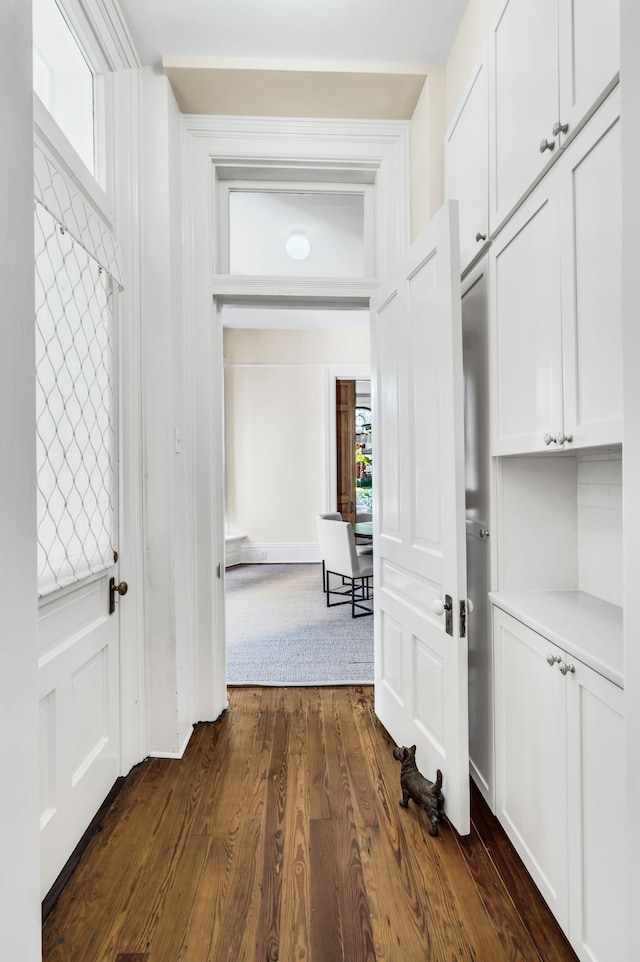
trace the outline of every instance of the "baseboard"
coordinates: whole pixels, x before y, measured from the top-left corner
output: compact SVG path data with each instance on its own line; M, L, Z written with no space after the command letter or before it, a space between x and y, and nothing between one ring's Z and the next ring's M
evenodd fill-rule
M166 751L160 750L150 751L149 756L155 758L164 758L180 760L183 756L189 742L193 733L193 725L190 725L186 733L181 746L175 751Z
M225 535L225 567L229 567L241 563L242 542L245 541L247 536L243 534Z
M320 547L317 543L254 543L248 544L242 544L240 552L242 564L259 564L308 563L321 563Z
M106 798L91 821L89 825L42 902L42 922L44 923L72 875L94 836L101 830L103 820L124 785L125 777L121 775L114 783Z
M484 777L471 758L469 759L470 776L493 814L495 811L495 806L492 788L486 778Z

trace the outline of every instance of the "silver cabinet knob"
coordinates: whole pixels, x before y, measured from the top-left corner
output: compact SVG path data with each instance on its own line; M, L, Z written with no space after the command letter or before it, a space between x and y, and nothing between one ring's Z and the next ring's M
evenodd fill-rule
M557 444L572 443L573 441L573 434L566 435L561 431L557 436L555 440Z
M559 121L555 121L557 122L553 125L552 131L554 136L558 136L560 133L565 134L568 132L569 125L567 123L563 124Z
M478 231L475 236L475 238L476 242L485 241L487 237L486 233L482 233Z
M480 528L479 532L478 533L480 538L483 539L485 538L489 538L490 534L490 530L487 528Z
M539 149L542 154L547 150L553 151L555 145L555 141L550 141L545 138L540 142Z
M572 664L568 664L560 659L558 659L560 663L559 665L559 669L563 676L565 676L569 673L575 673L575 666Z
M560 656L550 653L546 656L546 660L549 666L552 666L557 663L562 661Z
M549 446L555 439L548 433L546 434L545 434L543 439L546 446Z

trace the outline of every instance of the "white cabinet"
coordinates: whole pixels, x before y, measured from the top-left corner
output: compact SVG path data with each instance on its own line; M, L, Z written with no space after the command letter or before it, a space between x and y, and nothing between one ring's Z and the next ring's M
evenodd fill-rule
M488 78L486 48L473 72L445 139L445 198L458 200L459 206L461 270L465 270L481 253L487 244L489 235L488 165Z
M490 109L490 171L491 232L495 231L552 161L558 152L578 130L585 119L616 82L619 60L619 0L593 0L577 3L572 0L505 0L489 33Z
M614 91L560 159L509 221L493 243L490 255L492 342L492 454L499 455L618 443L622 440L621 366L622 362L620 285L621 265L621 212L619 90Z
M583 962L624 962L624 927L623 748L623 690L532 629L498 608L494 608L495 709L496 747L496 812L507 834Z

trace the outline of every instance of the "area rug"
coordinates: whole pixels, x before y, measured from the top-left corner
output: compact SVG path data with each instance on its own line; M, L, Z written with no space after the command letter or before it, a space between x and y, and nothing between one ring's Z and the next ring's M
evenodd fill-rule
M321 564L280 564L275 565L244 565L228 569L225 575L227 658L227 680L229 685L302 686L373 683L373 617L352 618L349 604L327 609L322 588Z

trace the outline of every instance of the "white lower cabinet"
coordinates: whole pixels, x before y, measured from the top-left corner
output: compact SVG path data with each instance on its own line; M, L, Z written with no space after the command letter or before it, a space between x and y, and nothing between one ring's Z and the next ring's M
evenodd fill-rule
M494 607L496 814L513 844L568 937L582 962L624 962L623 876L624 872L623 796L623 692L619 687L502 610Z

